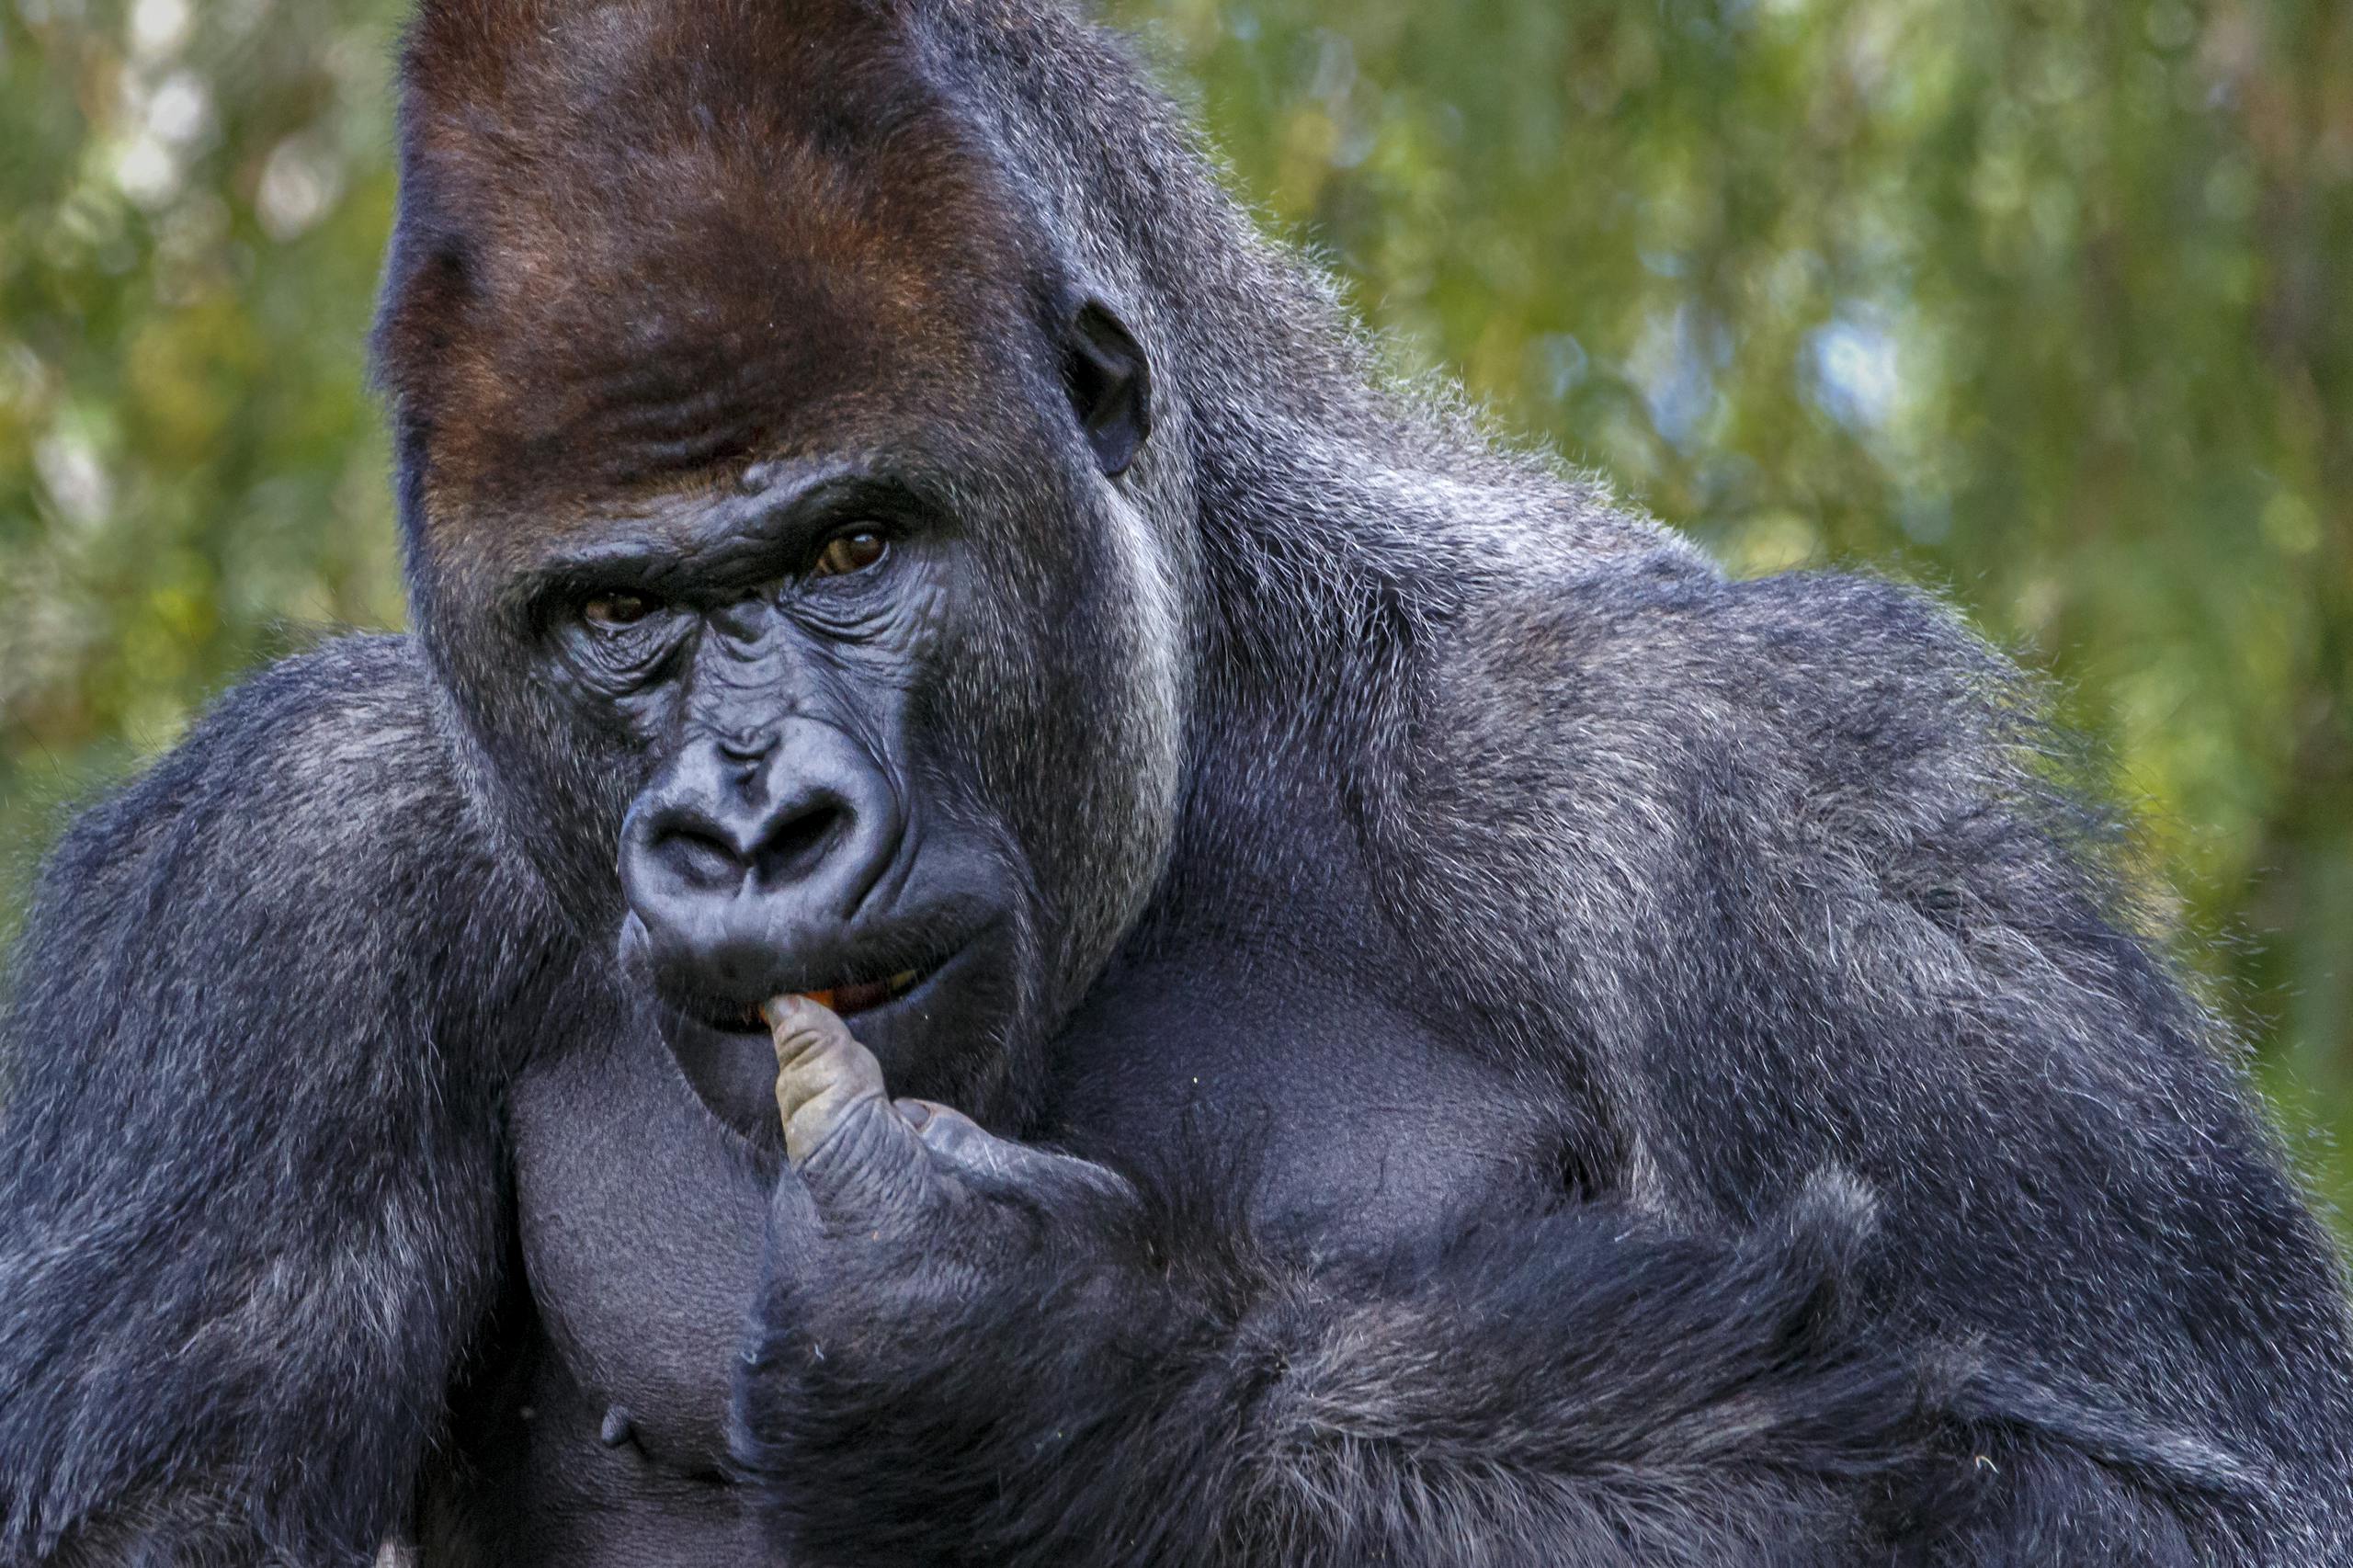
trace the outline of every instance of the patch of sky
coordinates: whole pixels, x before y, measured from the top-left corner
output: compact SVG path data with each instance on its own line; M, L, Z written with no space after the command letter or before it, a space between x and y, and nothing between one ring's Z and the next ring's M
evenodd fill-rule
M1688 301L1649 319L1626 366L1633 381L1641 390L1657 432L1679 449L1687 449L1702 432L1702 426L1720 403L1715 374L1729 363L1733 347L1732 335L1722 324Z
M1882 430L1894 414L1904 390L1900 340L1883 313L1870 309L1844 311L1807 335L1803 351L1807 392L1818 408L1852 429Z
M1590 369L1589 355L1577 338L1565 333L1541 335L1531 342L1530 351L1539 384L1553 401L1563 400L1585 382Z

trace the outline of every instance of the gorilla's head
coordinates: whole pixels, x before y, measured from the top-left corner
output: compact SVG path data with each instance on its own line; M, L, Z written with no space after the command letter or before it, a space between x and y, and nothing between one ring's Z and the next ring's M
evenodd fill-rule
M653 994L689 1070L733 1119L757 1119L769 1056L755 1008L779 992L827 992L906 1091L998 1109L1019 1062L1097 971L1160 876L1178 797L1191 639L1184 481L1121 291L1051 233L1016 159L892 7L844 2L756 7L652 0L429 0L411 39L400 211L378 335L395 415L414 609L487 819L546 883L556 907Z

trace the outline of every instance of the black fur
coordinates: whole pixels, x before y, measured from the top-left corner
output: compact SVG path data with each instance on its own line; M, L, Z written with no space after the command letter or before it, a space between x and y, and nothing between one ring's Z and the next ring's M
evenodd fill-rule
M1226 1194L1161 1190L1141 1207L1042 1243L1031 1266L994 1291L942 1297L859 1279L833 1294L844 1311L776 1300L745 1393L744 1457L770 1487L772 1536L786 1562L857 1562L1787 1563L1855 1561L1877 1523L1915 1524L1947 1502L1922 1490L1928 1434L1921 1411L1960 1372L1902 1355L1845 1294L1870 1233L1868 1203L1852 1185L1831 1178L1739 1241L1679 1234L1614 1203L1482 1222L1371 1264L1315 1266L1254 1244Z
M2027 684L1933 602L1867 578L1808 574L1736 585L1590 483L1501 450L1460 413L1385 383L1324 282L1256 235L1120 41L1043 0L760 7L628 0L574 44L565 0L432 0L412 55L403 201L382 335L420 638L346 640L256 677L140 783L83 818L53 856L14 969L0 1142L0 1562L355 1562L429 1528L428 1561L748 1561L743 1497L786 1561L847 1563L2336 1564L2353 1554L2353 1369L2340 1266L2263 1124L2227 1033L2191 999L2127 904L2103 820L2066 787ZM781 400L806 365L882 386L924 371L981 550L976 633L921 714L1044 890L1014 952L1006 1023L955 1086L995 1130L1057 1139L1129 1172L1140 1199L1065 1191L972 1266L827 1235L821 1277L778 1257L756 1294L757 1203L799 1188L688 1096L615 949L615 844L638 764L525 661L512 556L586 486L732 465L793 432ZM631 444L631 409L531 394L470 410L468 388L605 387L588 347L496 311L557 310L596 233L692 235L698 187L658 161L734 136L833 218L803 256L729 230L703 273L665 274L633 324L650 335L738 304L784 344L736 402ZM914 365L815 309L870 222L944 265L964 312ZM1103 297L1141 359L1113 422L1070 423L1069 301ZM735 1414L740 1486L707 1450L741 1312L756 1324ZM636 1136L649 1153L592 1190L580 1163ZM535 291L496 306L499 257L530 252ZM800 70L838 102L769 92Z
M526 907L498 898L499 870L470 858L455 828L465 809L428 724L424 673L403 640L351 640L271 670L224 702L190 740L119 798L83 817L54 853L36 903L9 1017L6 1120L0 1141L0 1561L249 1562L262 1541L292 1562L362 1562L395 1527L492 1276L505 1219L488 1062L453 1047L483 1033L483 1014L529 974Z

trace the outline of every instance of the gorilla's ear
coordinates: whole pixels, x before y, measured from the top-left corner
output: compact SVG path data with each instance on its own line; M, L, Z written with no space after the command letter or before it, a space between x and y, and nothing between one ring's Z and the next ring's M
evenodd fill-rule
M1076 417L1104 474L1116 477L1129 467L1149 434L1152 422L1150 370L1144 353L1123 324L1097 299L1086 298L1068 319L1061 343L1063 381Z

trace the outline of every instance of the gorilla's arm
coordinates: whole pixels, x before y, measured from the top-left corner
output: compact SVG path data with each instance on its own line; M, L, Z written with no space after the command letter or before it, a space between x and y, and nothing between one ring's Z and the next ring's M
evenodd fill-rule
M1484 1223L1371 1276L1312 1267L1254 1245L1233 1224L1177 1225L1165 1204L1061 1202L957 1168L973 1148L1052 1188L1052 1173L935 1116L925 1165L876 1154L906 1141L887 1115L839 1117L869 1131L803 1152L824 1244L786 1248L741 1411L781 1537L828 1561L1466 1562L2336 1562L2348 1544L2348 1391L2341 1278L2210 1023L2123 921L2078 812L2035 759L2030 710L2006 666L1928 603L1881 585L1831 577L1730 585L1702 574L1636 567L1495 629L1492 664L1465 661L1427 722L1453 742L1415 787L1423 939L1436 972L1540 976L1557 1026L1531 1037L1498 1020L1496 1049L1565 1051L1588 1040L1605 1061L1562 1063L1562 1080L1637 1085L1614 1108L1667 1211L1706 1217L1693 1237L1604 1205ZM1859 1206L1809 1177L1849 1170L1879 1199L1875 1240L1860 1243ZM906 1199L905 1171L957 1197Z
M489 966L513 958L479 923L498 918L428 717L416 656L404 641L348 640L278 667L232 696L145 778L79 820L51 859L14 970L0 1129L0 1561L365 1563L399 1519L502 1245L502 1188L490 1065L467 1054L483 1039Z
M1988 1376L1964 1418L1966 1527L1923 1552L1934 1563L2087 1560L2333 1563L2353 1550L2353 1396L2342 1268L2259 1115L2231 1041L2144 937L2111 824L2073 787L2068 746L2042 722L2040 692L1930 598L1869 578L1811 573L1732 584L1705 570L1630 557L1488 618L1444 677L1434 730L1473 737L1416 775L1424 897L1453 915L1425 926L1441 971L1510 972L1483 931L1515 933L1547 974L1555 1016L1593 1031L1599 1059L1573 1065L1638 1085L1618 1108L1656 1185L1687 1210L1740 1218L1824 1163L1853 1171L1881 1197L1882 1247L1870 1289L1920 1342L1971 1346ZM1499 837L1541 846L1495 875ZM1520 802L1505 835L1482 827L1500 801ZM1455 865L1490 869L1478 887L1443 881Z
M1495 1221L1366 1267L1336 1269L1252 1243L1227 1194L1135 1194L1079 1162L995 1141L951 1111L892 1108L871 1060L836 1024L817 1023L787 1070L789 1138L803 1179L780 1184L770 1235L774 1278L742 1389L740 1454L765 1486L772 1542L783 1562L1188 1564L1791 1564L1840 1562L1858 1545L1859 1496L1895 1489L1921 1444L1922 1369L1895 1358L1854 1307L1847 1279L1870 1227L1867 1203L1848 1183L1821 1181L1755 1233L1726 1241L1676 1235L1614 1205Z

